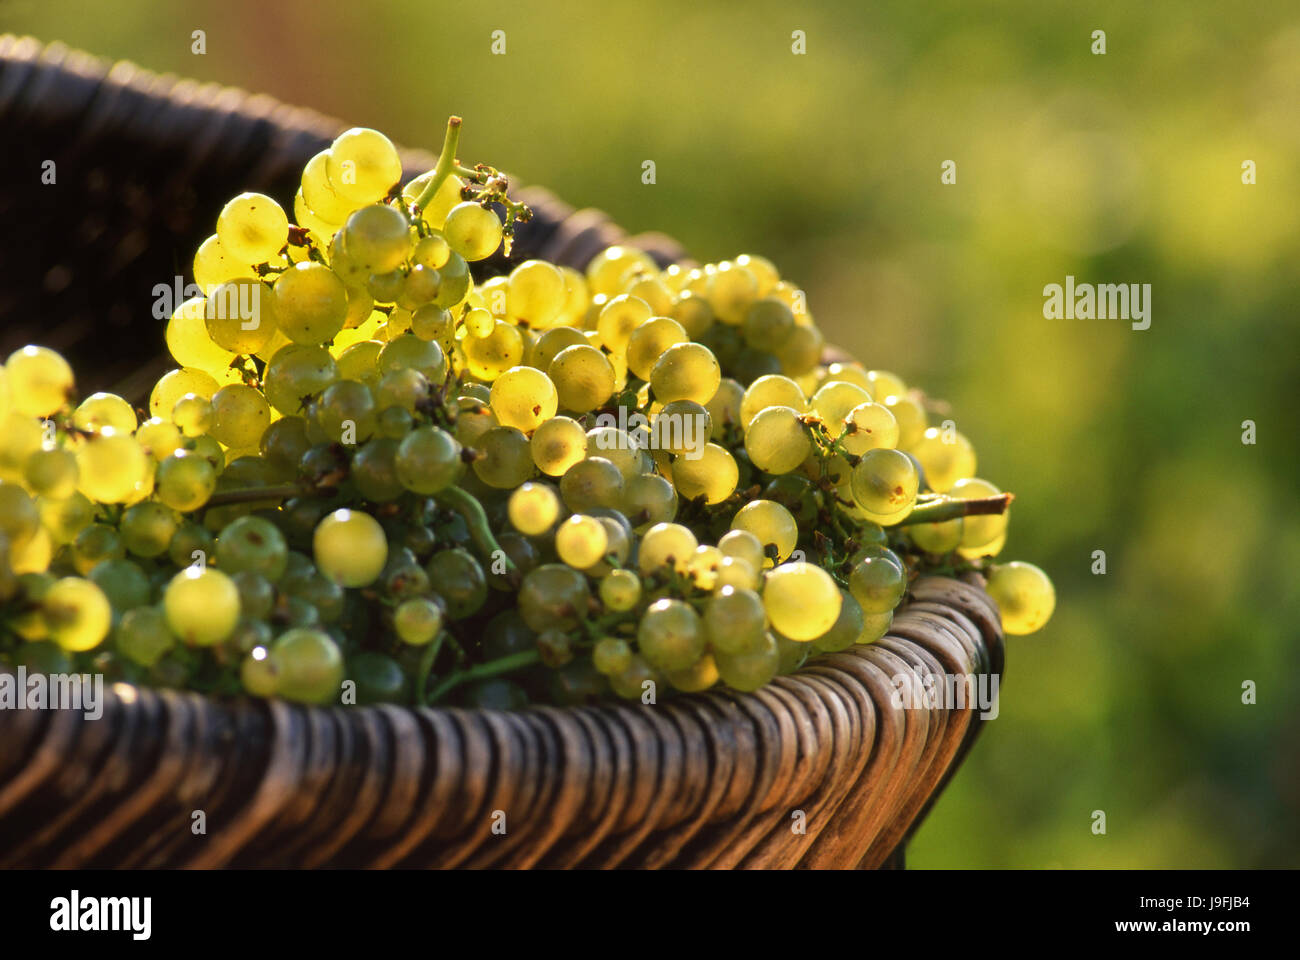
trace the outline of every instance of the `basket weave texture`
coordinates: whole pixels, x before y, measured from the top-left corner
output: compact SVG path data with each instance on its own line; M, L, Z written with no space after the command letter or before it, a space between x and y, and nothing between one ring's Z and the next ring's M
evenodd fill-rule
M217 866L851 868L901 864L902 845L959 764L983 725L976 704L900 706L896 684L944 688L953 677L1003 673L999 612L978 583L931 576L915 582L885 639L823 658L753 694L710 693L669 699L658 705L622 704L512 712L384 707L312 708L119 686L109 690L102 718L87 721L81 712L0 710L0 866ZM291 197L302 165L346 125L268 98L112 64L57 45L3 35L0 45L0 213L25 229L4 231L0 245L0 350L38 341L62 350L80 372L83 390L108 389L139 400L164 367L158 322L146 313L153 285L189 272L187 257L210 231L222 202L243 189ZM665 263L685 261L680 246L660 234L627 235L597 210L574 210L541 188L516 192L537 214L521 228L511 263L536 256L579 267L610 242L632 242ZM403 152L409 176L434 165L427 153ZM41 163L56 160L58 182L39 186ZM511 266L499 258L475 267L490 274ZM197 810L204 811L206 833L192 830Z

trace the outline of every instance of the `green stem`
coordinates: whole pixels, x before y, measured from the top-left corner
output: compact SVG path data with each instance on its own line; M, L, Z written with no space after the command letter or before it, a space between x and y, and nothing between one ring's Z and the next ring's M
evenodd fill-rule
M417 687L416 691L418 703L424 703L427 681L437 656L440 651L445 633L441 630L431 642L421 657L418 666Z
M301 495L305 492L303 487L297 484L283 484L279 485L255 487L224 491L213 494L204 506L211 507L264 500L285 499Z
M490 678L540 662L540 653L535 650L526 650L493 660L447 676L430 693L426 702L430 704L435 703L451 690L466 682Z
M462 119L453 115L448 121L442 150L430 180L415 202L416 209L423 211L436 195L442 185L458 166L456 162L456 155Z
M942 522L966 516L983 515L997 515L1005 513L1014 498L1013 494L1009 493L991 497L970 499L952 499L929 503L917 507L904 519L893 526L898 526L922 523Z
M504 560L507 576L513 580L519 577L519 571L513 562L501 547L491 531L486 513L480 502L471 494L458 487L450 487L434 495L434 499L443 506L456 511L465 521L472 540L486 562L492 564L498 557Z

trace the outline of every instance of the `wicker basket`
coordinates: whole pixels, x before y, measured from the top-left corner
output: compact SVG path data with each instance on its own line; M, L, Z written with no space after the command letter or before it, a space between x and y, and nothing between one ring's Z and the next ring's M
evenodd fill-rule
M982 727L976 704L902 709L894 693L900 675L913 684L1003 671L999 614L979 583L930 576L915 583L887 636L873 645L822 657L750 696L717 692L640 705L528 709L516 712L384 707L309 708L116 686L94 722L75 711L0 711L0 866L731 867L756 868L901 866L903 847ZM0 251L0 350L38 341L59 348L75 364L82 386L140 399L167 364L151 318L143 316L154 284L188 273L188 256L209 232L223 200L245 188L289 197L303 164L343 127L342 123L261 97L109 64L60 46L0 36L0 134L3 138L0 214L28 228L6 230ZM679 246L657 233L629 238L597 210L575 211L538 187L517 191L537 215L519 234L513 259L537 256L581 267L605 244L633 242L666 263L685 258ZM431 155L404 153L409 175L432 167ZM55 160L56 184L39 183L45 160ZM500 258L477 266L490 274L508 267Z

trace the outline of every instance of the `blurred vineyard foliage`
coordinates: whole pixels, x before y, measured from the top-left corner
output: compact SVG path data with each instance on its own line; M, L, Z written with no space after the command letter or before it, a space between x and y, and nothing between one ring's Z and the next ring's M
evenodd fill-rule
M1286 0L1227 5L1179 0L1077 5L951 0L824 3L811 12L780 3L479 3L456 8L414 1L328 4L239 0L74 5L56 0L0 1L0 27L184 75L238 85L386 131L402 144L435 147L448 113L465 116L464 156L494 162L578 205L600 206L630 230L663 229L709 260L749 250L769 255L809 293L811 309L831 336L871 365L891 369L952 403L953 419L978 445L982 475L1018 493L1006 554L1042 564L1058 582L1058 614L1043 634L1012 641L1000 714L910 847L911 867L1300 867L1300 671L1296 667L1300 532L1296 491L1300 216L1300 10ZM1044 320L1041 288L1070 274L1082 281L1152 283L1152 327L1137 333L1120 320ZM1258 423L1258 445L1241 444L1243 420ZM491 31L505 30L506 55L490 54ZM1093 550L1107 552L1107 575L1090 573ZM1241 163L1257 163L1258 185L1242 185ZM940 184L942 161L956 162L957 184ZM1091 833L1093 810L1106 811L1107 835ZM206 30L206 55L190 52L194 29ZM792 54L792 30L806 31L806 55ZM1245 680L1258 684L1257 705L1241 704ZM642 161L656 161L657 183L642 184ZM1106 55L1091 53L1095 29L1106 30Z

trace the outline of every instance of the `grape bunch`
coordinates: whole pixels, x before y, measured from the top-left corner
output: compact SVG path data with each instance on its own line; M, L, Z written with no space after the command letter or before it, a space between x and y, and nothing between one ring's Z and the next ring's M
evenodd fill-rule
M436 168L402 186L399 153L381 132L352 128L306 164L290 215L272 197L247 193L230 200L192 262L199 295L177 305L161 334L177 366L155 383L145 411L108 392L77 399L73 372L58 352L36 345L17 350L0 368L0 659L35 671L103 673L109 680L318 703L453 703L500 708L727 688L750 692L815 657L884 636L911 580L924 572L984 571L1008 633L1032 633L1052 615L1053 585L1036 566L994 562L1006 539L1010 496L977 475L975 449L951 422L931 426L929 401L893 374L828 355L803 293L762 256L663 270L647 254L623 245L606 248L582 271L533 259L477 284L469 266L510 245L515 225L530 216L497 169L458 161L460 121L453 117Z

